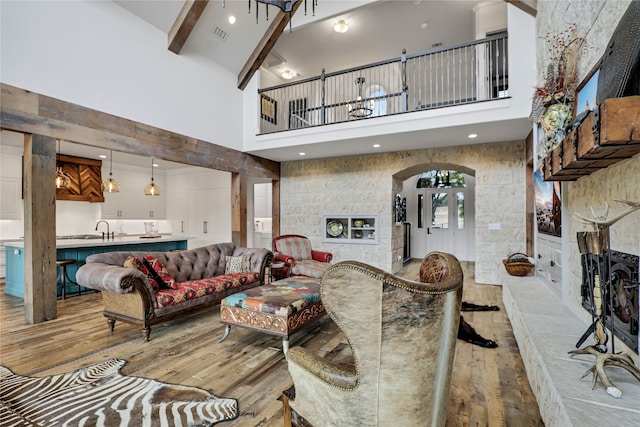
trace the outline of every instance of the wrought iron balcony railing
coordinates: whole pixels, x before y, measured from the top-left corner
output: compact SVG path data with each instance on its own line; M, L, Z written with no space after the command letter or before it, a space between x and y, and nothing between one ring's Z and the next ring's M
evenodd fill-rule
M260 130L261 134L391 115L484 101L508 97L507 33L480 40L411 55L404 53L400 57L337 72L327 73L323 70L319 76L259 90Z

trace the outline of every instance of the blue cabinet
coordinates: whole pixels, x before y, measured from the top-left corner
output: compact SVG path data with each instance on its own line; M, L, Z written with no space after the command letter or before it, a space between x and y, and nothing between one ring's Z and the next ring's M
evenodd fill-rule
M100 253L121 251L126 252L138 251L145 252L161 252L186 249L188 244L186 240L173 241L125 244L102 245L67 248L57 248L56 259L72 259L77 261L73 264L66 265L67 274L68 278L74 283L67 282L67 295L72 295L88 289L75 284L76 271L84 264L87 257L93 254ZM9 242L6 245L6 279L5 294L11 295L24 298L24 250L23 246L12 246ZM61 283L62 279L58 273L58 295L61 294Z
M6 276L5 293L11 295L23 297L24 293L24 248L12 246L8 243L5 246Z

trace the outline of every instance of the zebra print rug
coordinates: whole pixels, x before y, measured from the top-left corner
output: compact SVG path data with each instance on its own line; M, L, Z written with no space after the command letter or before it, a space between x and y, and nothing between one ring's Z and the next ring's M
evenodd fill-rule
M17 375L4 366L0 366L0 426L103 426L107 427L114 426L209 426L221 421L235 419L238 415L238 405L235 399L219 398L204 390L194 387L168 384L145 378L120 375L119 370L127 362L119 359L113 359L72 372L38 378Z

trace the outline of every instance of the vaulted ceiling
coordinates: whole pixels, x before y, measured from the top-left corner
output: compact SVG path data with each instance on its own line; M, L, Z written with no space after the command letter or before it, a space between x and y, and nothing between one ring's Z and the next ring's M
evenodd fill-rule
M280 75L286 68L295 73L298 79L319 75L322 68L330 72L400 56L403 48L409 53L423 52L439 45L447 46L473 39L473 8L480 0L317 0L314 17L310 0L297 1L289 30L289 15L272 6L268 8L268 19L265 5L247 0L224 0L224 8L222 0L113 0L119 5L167 34L167 47L176 54L204 56L238 76L238 87L243 88L258 68L284 82ZM535 0L505 0L530 13L535 14ZM345 20L350 27L348 33L340 34L333 31L333 25L340 19ZM230 15L237 19L234 24L229 23Z

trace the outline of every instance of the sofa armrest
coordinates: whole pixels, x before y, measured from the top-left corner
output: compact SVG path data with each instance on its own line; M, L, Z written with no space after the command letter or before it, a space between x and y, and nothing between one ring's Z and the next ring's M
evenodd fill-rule
M332 259L332 253L328 252L312 250L312 258L313 260L323 262L330 263Z
M331 385L339 388L348 389L353 389L357 384L357 376L354 371L337 365L323 358L319 357L305 349L301 347L293 347L287 353L287 357L288 363L294 363L304 370L308 372L313 376L318 378Z
M121 294L125 294L133 291L136 282L141 282L145 285L137 288L144 288L153 300L155 297L155 293L145 274L136 269L122 267L116 265L94 262L83 264L76 272L76 281L82 286L96 290L116 293Z
M274 256L274 262L281 261L279 262L284 262L286 266L290 268L291 266L295 265L295 259L291 256L286 254L278 253Z

